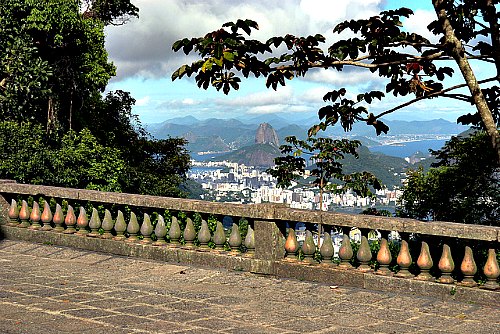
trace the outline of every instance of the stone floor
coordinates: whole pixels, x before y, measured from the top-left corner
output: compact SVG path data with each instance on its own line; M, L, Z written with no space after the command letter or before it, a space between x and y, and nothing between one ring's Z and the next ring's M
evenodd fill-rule
M181 333L185 334L236 333L488 333L500 333L500 309L470 304L447 302L425 298L341 287L305 282L267 277L241 272L231 272L183 266L52 246L9 240L0 240L0 333L83 333L93 334L138 333Z

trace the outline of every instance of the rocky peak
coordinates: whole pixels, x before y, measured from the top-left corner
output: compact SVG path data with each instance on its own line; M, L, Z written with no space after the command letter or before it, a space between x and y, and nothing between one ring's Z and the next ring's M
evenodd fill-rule
M266 123L261 123L258 128L256 133L255 142L257 144L269 144L277 148L279 147L279 140L278 136L276 132L270 124Z

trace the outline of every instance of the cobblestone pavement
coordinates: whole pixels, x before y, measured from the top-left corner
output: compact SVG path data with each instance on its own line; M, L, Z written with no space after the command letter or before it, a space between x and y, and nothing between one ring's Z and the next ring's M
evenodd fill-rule
M500 333L500 309L470 304L447 302L408 295L400 295L260 276L254 274L197 268L53 246L2 239L0 243L0 334L19 333L106 333L180 333L184 334L237 333L482 333L490 334Z

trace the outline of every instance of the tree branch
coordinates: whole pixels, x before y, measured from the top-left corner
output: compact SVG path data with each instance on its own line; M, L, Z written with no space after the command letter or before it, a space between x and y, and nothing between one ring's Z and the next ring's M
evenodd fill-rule
M440 91L431 93L420 97L418 97L405 103L399 105L389 110L383 112L375 117L375 119L378 119L397 110L401 109L419 101L423 100L428 99L442 95L447 92L457 89L465 87L467 87L467 84L459 84ZM480 84L500 80L500 77L490 77L492 78L485 79L478 82ZM446 97L450 97L452 96L448 96Z

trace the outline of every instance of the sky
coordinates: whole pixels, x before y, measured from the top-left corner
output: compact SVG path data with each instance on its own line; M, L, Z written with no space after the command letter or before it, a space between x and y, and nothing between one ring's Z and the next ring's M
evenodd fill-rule
M406 4L416 13L408 19L402 20L406 30L419 33L432 40L437 40L425 27L436 17L429 0L386 1L378 0L286 0L279 1L250 0L206 0L202 1L176 0L131 0L139 9L140 19L132 19L127 25L106 27L106 46L111 60L117 68L117 75L108 86L109 91L120 90L129 91L136 100L133 112L137 114L143 123L159 123L169 119L191 115L199 119L215 118L250 117L270 113L298 120L310 118L317 115L317 110L326 104L321 99L326 92L345 86L352 96L371 90L384 90L386 82L367 70L347 68L343 71L323 70L310 71L304 78L295 78L276 91L266 88L264 78L243 79L239 91L231 91L227 96L211 87L206 91L197 87L192 78L172 81L171 74L179 67L194 60L193 56L187 56L182 52L174 53L171 48L172 44L179 39L197 37L220 28L226 22L249 18L258 22L260 29L250 36L263 42L271 37L290 33L301 37L321 33L326 37L325 50L337 38L332 31L334 26L343 20L366 18L377 14L382 10L397 8ZM443 118L455 122L457 117L467 112L474 112L471 106L462 102L441 99L415 103L384 118L395 120L423 120ZM382 101L368 106L374 114L391 108L404 101L400 98L394 98L391 93ZM488 69L475 67L479 79L488 74ZM446 85L459 83L459 72L455 70L455 76Z

